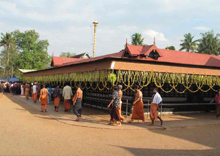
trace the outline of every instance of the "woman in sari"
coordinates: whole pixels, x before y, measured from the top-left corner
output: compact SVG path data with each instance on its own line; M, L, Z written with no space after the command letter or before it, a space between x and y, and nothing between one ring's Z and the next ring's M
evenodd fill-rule
M27 82L25 85L25 96L27 100L29 100L29 96L30 86Z

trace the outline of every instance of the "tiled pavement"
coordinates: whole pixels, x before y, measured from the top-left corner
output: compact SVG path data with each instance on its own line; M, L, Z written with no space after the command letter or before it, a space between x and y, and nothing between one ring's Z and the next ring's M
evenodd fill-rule
M148 116L147 115L145 116L146 120L146 124L141 124L143 123L137 121L131 124L126 121L130 119L130 117L126 118L122 126L112 126L108 125L109 119L110 118L109 114L102 112L98 110L87 108L83 108L82 118L81 122L79 122L75 121L76 118L72 111L69 113L64 112L64 107L62 102L60 106L59 112L55 112L54 109L53 102L51 102L48 106L47 111L49 112L45 113L50 116L52 118L56 120L65 124L67 124L75 126L87 127L103 129L130 130L158 129L181 128L197 126L203 125L207 125L220 124L220 119L215 119L214 113L193 114L171 115L162 115L162 117L164 121L164 125L163 127L159 126L159 121L157 121L155 126L151 127L152 126L147 126L150 124L150 120ZM40 102L35 103L34 104L32 99L26 100L24 96L15 96L12 98L16 98L25 103L28 105L30 105L35 108L41 113L40 110L41 109Z

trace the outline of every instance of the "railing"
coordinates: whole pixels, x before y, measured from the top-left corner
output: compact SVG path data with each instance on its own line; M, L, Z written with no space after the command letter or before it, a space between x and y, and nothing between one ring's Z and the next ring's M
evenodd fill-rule
M103 110L108 110L107 105L110 101L107 97L103 97L99 98L95 97L88 97L90 98L85 98L85 102L84 105L87 105L91 107L92 108L99 108ZM208 103L188 103L166 104L161 103L159 106L160 106L159 112L160 116L162 115L163 111L163 107L168 106L194 106L215 105L215 103L212 104ZM132 103L129 103L129 99L126 99L126 102L124 99L122 105L125 111L122 111L122 115L123 113L126 117L130 115L130 113L129 108L132 107ZM144 112L148 115L146 116L149 117L150 111L150 100L147 100L147 102L145 101L147 104L144 104L145 110L148 110Z
M198 106L205 105L217 105L214 103L190 103L176 104L165 104L161 103L160 105L159 103L160 109L160 118L163 112L163 106L193 106L200 105ZM144 106L147 106L147 112L144 113L147 113L147 117L149 117L150 111L150 101L148 100L147 104L144 104ZM128 98L126 101L126 104L123 105L126 105L126 111L125 113L127 118L128 114L127 116L128 112L127 113L128 109Z

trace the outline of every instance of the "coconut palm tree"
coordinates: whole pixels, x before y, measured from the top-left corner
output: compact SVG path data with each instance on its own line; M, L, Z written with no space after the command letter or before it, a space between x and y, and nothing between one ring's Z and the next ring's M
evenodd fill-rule
M185 50L188 52L194 52L197 47L197 42L199 42L199 40L193 40L194 36L191 35L191 33L186 34L184 35L185 39L180 41L183 43L180 44L181 48L180 51Z
M220 53L220 39L219 41L220 34L216 34L215 36L214 31L210 31L208 32L202 33L201 32L202 38L199 45L198 46L198 51L199 53L210 54L219 55Z
M138 33L136 33L131 36L132 44L133 45L143 45L144 39L143 37L142 39L142 35Z
M10 53L10 48L13 48L15 44L14 39L11 33L7 33L5 34L1 33L2 37L1 35L0 46L3 46L6 50L7 54L6 69L7 67L6 71L9 67ZM9 75L9 72L8 73Z

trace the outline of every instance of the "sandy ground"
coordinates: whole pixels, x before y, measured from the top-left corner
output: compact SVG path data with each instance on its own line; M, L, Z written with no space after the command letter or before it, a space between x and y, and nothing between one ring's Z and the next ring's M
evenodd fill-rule
M165 130L151 130L147 129L139 130L121 130L99 129L75 126L61 123L32 107L11 96L3 96L0 100L1 109L0 110L0 155L6 156L9 155L42 155L46 156L67 155L90 155L95 155L93 156L104 155L113 156L120 155L147 155L152 156L157 155L161 156L180 155L220 155L219 147L220 147L220 124L198 126L183 128L173 128Z

